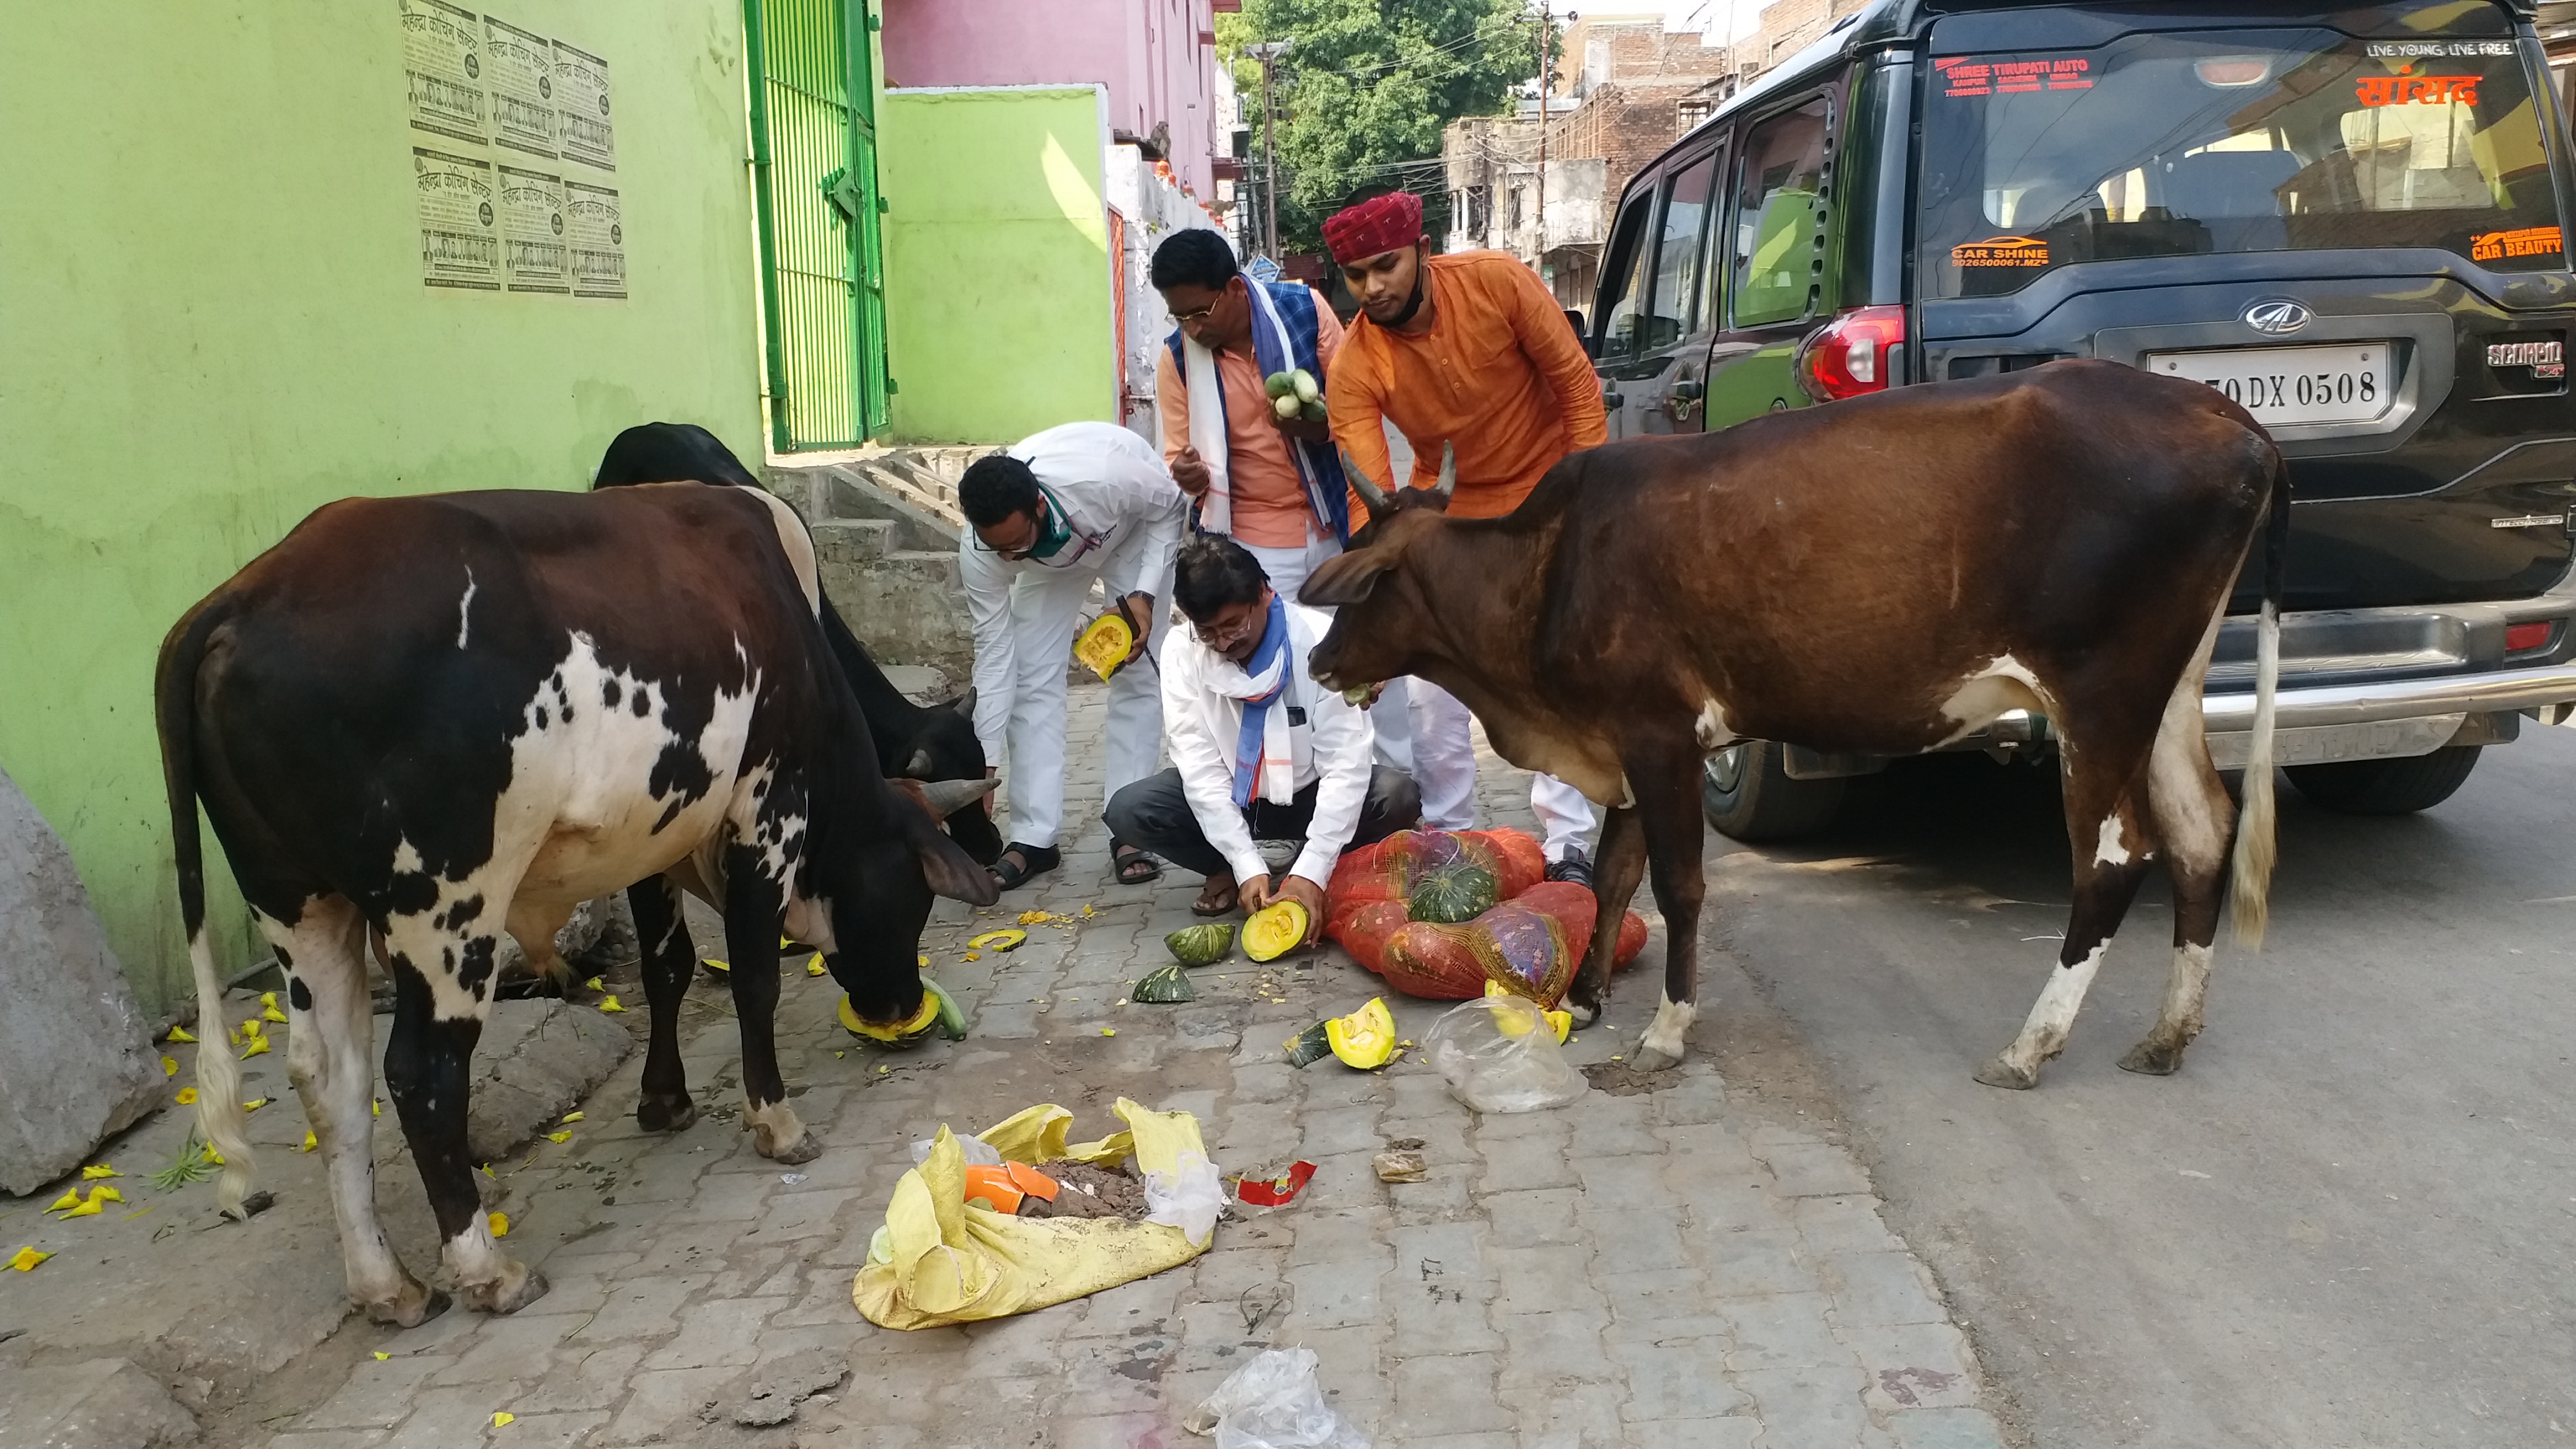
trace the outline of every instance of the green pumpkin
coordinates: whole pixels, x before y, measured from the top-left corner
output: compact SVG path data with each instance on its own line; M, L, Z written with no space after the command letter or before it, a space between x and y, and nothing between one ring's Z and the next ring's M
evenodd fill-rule
M1413 921L1456 924L1470 921L1498 904L1500 890L1492 872L1481 866L1461 861L1430 872L1415 884L1408 901L1408 914Z
M1133 984L1130 995L1138 1003L1161 1004L1187 1002L1195 999L1195 991L1182 965L1177 964L1159 969Z
M1165 945L1172 956L1185 967L1205 966L1224 959L1233 947L1235 927L1226 923L1210 923L1180 929L1166 936Z

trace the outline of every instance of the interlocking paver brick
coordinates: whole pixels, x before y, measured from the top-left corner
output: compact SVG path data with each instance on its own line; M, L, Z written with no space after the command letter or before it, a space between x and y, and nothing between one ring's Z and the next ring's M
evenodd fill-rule
M970 1039L891 1054L855 1042L833 1022L834 987L786 972L777 1033L782 1071L824 1155L791 1168L758 1157L742 1128L738 1035L721 981L692 988L706 1008L681 1045L702 1120L682 1134L645 1134L632 1123L640 1054L592 1099L575 1144L493 1172L515 1220L509 1247L547 1270L555 1290L515 1319L452 1311L406 1334L351 1325L394 1358L318 1373L304 1413L267 1424L279 1449L381 1449L389 1443L800 1444L806 1449L935 1449L1045 1437L1062 1449L1180 1443L1179 1417L1263 1347L1311 1347L1326 1398L1385 1449L1602 1449L1679 1445L1742 1449L1998 1449L1970 1350L1826 1119L1790 1127L1737 1108L1710 1059L1697 1056L1642 1094L1593 1093L1560 1111L1471 1113L1415 1053L1378 1072L1285 1065L1283 1039L1383 988L1329 951L1260 966L1238 958L1191 974L1200 999L1182 1009L1120 1004L1130 982L1163 962L1162 934L1185 923L1198 882L1179 870L1143 890L1110 885L1098 810L1100 691L1075 689L1065 867L992 909L940 902L922 948L971 1015ZM1086 1299L990 1323L899 1333L863 1321L850 1288L918 1137L981 1128L1035 1101L1070 1105L1078 1141L1110 1131L1115 1097L1191 1112L1228 1175L1305 1156L1320 1172L1294 1204L1238 1210L1191 1264ZM847 1356L853 1376L777 1430L744 1431L702 1415L763 1365L811 1350ZM1023 949L964 962L964 939L1041 904L1075 924L1034 926ZM1526 823L1526 778L1489 762L1479 789L1492 820ZM1422 1138L1428 1181L1382 1184L1371 1161L1394 1138ZM1633 1052L1638 1018L1576 1042L1578 1062ZM1442 1007L1395 998L1404 1032L1418 1036Z

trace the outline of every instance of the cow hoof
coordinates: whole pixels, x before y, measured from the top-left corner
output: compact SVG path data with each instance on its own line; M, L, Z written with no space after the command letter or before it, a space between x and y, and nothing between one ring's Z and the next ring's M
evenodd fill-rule
M1563 1004L1563 1008L1572 1018L1573 1024L1577 1029L1591 1026L1598 1018L1601 1009L1598 1004L1586 1005L1567 997Z
M468 1308L497 1315L514 1313L545 1295L551 1287L542 1273L523 1264L510 1262L500 1277L491 1283L461 1288L460 1292Z
M639 1101L636 1111L638 1126L649 1132L671 1133L687 1129L697 1120L698 1110L693 1099L684 1093L666 1098L647 1096Z
M2172 1075L2180 1070L2184 1053L2181 1046L2162 1043L2150 1039L2140 1043L2117 1062L2122 1070L2145 1075Z
M2014 1065L1999 1054L1974 1072L1974 1079L1984 1085L2013 1090L2027 1090L2037 1085L2038 1073Z
M1639 1048L1630 1058L1628 1064L1634 1071L1649 1073L1666 1071L1678 1066L1684 1057L1648 1046Z
M755 1148L763 1156L775 1162L791 1165L805 1163L819 1156L823 1149L818 1135L810 1130L805 1131L792 1141L782 1145L773 1145L765 1133L755 1128Z
M444 1292L413 1283L405 1294L389 1302L365 1304L363 1308L371 1322L403 1329L417 1327L443 1314L451 1305L450 1297Z

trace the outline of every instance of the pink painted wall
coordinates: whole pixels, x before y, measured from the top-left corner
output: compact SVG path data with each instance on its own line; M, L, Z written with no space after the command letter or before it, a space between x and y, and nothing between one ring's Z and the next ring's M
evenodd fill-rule
M990 86L1028 84L1099 83L1109 88L1111 128L1149 137L1158 123L1169 124L1172 167L1203 202L1215 197L1211 160L1227 142L1213 132L1214 51L1199 36L1213 30L1211 0L882 0L882 50L888 87Z

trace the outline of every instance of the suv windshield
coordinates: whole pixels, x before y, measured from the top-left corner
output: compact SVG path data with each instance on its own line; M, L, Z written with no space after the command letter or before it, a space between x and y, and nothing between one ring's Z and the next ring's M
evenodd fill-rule
M2497 270L2564 268L2559 215L2525 62L2503 16L2491 3L2450 1L2338 12L2309 27L2134 33L2135 22L2073 9L2016 14L2011 50L1963 50L1996 32L1958 17L1938 26L1925 129L1921 271L1935 296L2008 294L2057 265L2091 260L2281 249L2435 247Z

